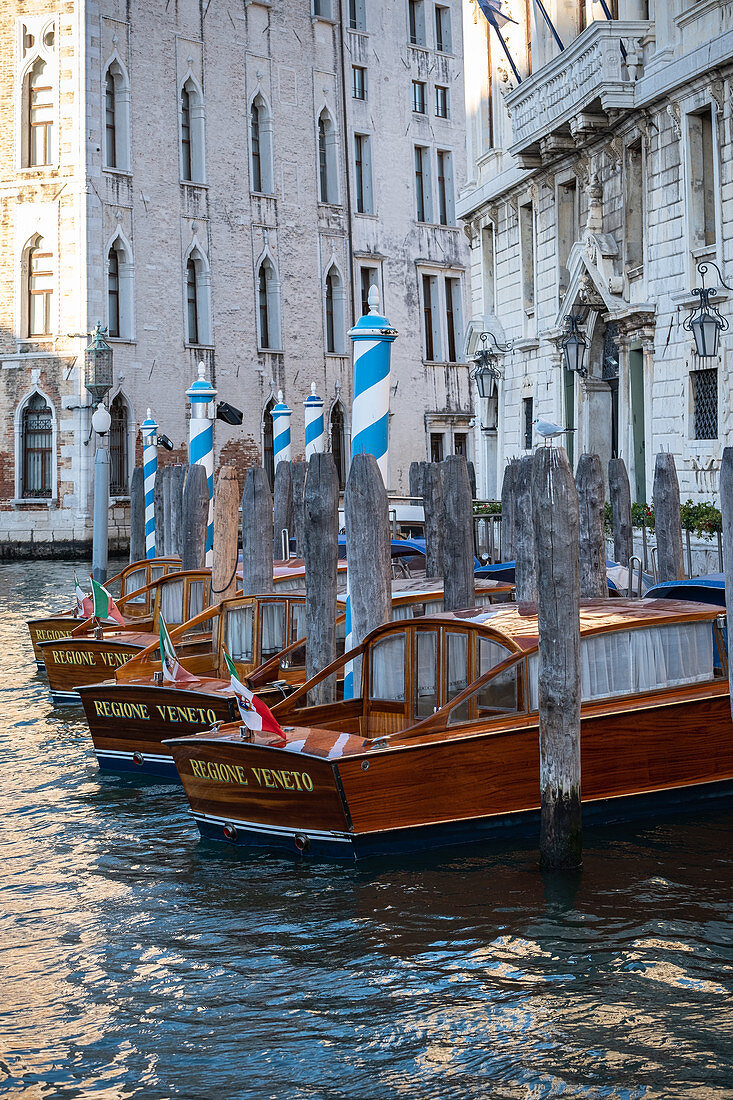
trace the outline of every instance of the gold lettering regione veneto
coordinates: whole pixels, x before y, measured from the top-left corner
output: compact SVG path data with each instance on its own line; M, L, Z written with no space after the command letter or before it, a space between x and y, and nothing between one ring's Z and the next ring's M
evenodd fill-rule
M247 767L197 759L190 759L192 774L199 778L246 786L255 785L262 788L298 792L312 792L314 788L313 779L308 773L290 770Z
M149 721L154 716L170 723L187 723L206 726L215 724L218 718L214 709L194 706L167 706L156 705L154 709L156 715L151 715L148 705L144 703L121 702L116 700L94 700L95 715L106 718L135 718L140 720Z

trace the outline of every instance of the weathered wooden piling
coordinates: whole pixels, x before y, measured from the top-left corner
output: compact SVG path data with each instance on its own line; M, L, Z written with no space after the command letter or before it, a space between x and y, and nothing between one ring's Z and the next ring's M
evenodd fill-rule
M466 462L464 456L452 455L442 462L443 512L442 530L443 540L442 552L444 589L444 610L473 607L475 601L473 520L473 506Z
M173 466L170 465L163 468L162 473L163 508L164 516L164 536L162 552L164 556L170 556L174 554L173 546L172 517L171 513L172 493Z
M133 471L130 486L130 563L146 559L144 480L144 473L142 468L136 466Z
M516 598L518 602L535 602L537 597L537 579L535 537L533 522L533 499L532 490L534 455L529 453L519 460L514 480L515 548L515 580Z
M188 466L183 464L174 464L171 490L171 505L170 509L171 537L170 542L172 555L182 557L183 549L183 493Z
M542 868L550 870L576 870L582 863L580 721L581 685L580 658L578 536L579 521L577 492L570 463L563 447L538 448L533 473L533 496L537 557L539 648L538 696L539 704L540 778L541 817L540 850Z
M720 507L722 518L722 545L725 580L727 634L729 641L728 671L731 711L733 717L733 661L731 657L730 639L733 639L733 447L725 447L723 451L720 470Z
M164 467L158 466L155 479L154 492L155 545L156 557L165 556L166 537L165 524L164 489Z
M501 557L505 562L514 560L516 556L515 493L515 482L520 461L512 458L505 468L503 477L501 493Z
M303 557L304 533L304 491L308 467L308 463L304 461L292 462L291 476L292 482L292 534L295 540L295 554L299 557Z
M685 575L684 570L681 527L679 486L674 459L672 453L660 452L656 457L653 487L653 498L657 555L657 581L662 582L683 579Z
M583 454L579 460L575 475L579 509L579 571L581 599L602 598L608 596L604 527L605 492L602 463L598 454Z
M242 544L243 566L242 589L244 595L273 592L273 503L266 471L261 467L252 467L247 472L242 499Z
M237 586L236 569L238 557L239 501L239 487L236 468L232 466L225 466L220 469L215 481L214 496L214 525L212 583L212 603L217 603L235 595Z
M305 485L304 510L304 538L303 549L305 564L306 602L306 672L309 679L336 659L336 642L335 629L337 586L339 485L335 463L330 453L315 453L310 457ZM321 682L309 695L309 703L313 706L335 701L335 678L331 677Z
M274 540L273 547L275 560L283 560L283 531L287 531L289 537L291 533L292 521L292 482L291 465L289 461L280 461L277 465L275 476L273 497L274 517ZM285 558L289 557L289 549L285 546Z
M611 505L614 552L614 560L625 568L629 568L629 562L634 552L630 486L626 465L623 459L618 457L609 459L608 471L609 495Z
M474 464L471 460L467 460L467 469L472 499L473 500L477 499L477 486L475 468Z
M352 459L345 492L345 519L346 525L352 637L354 646L358 645L369 632L389 619L391 611L391 568L387 494L376 458L370 454L355 454ZM355 684L359 683L358 669L355 669Z
M183 494L183 542L182 565L183 570L202 569L205 565L209 502L208 485L205 469L202 465L196 464L189 467Z
M423 488L424 470L427 463L423 462L414 461L410 463L409 472L409 496L415 498L423 498Z
M442 535L443 493L442 470L440 463L425 463L422 478L424 517L424 528L426 544L426 576L430 578L439 578L443 575L442 552Z

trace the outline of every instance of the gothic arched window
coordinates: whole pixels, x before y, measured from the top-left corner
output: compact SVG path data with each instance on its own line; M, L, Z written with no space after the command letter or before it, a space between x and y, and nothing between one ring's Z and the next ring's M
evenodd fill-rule
M128 412L127 403L122 395L118 393L110 405L111 422L109 444L110 483L109 490L111 496L122 496L127 495L129 490L128 445Z
M21 493L22 498L48 498L52 496L53 442L53 414L44 397L36 392L27 402L22 412L21 445L22 478Z

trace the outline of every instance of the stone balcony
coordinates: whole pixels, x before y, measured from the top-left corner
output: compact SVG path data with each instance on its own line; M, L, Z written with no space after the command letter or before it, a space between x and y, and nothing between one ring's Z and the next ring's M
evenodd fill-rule
M652 21L615 20L594 22L561 53L506 95L506 103L511 116L513 141L510 151L517 156L523 168L538 167L583 145L586 140L609 129L620 113L631 110L635 103L635 82L642 74L653 28Z

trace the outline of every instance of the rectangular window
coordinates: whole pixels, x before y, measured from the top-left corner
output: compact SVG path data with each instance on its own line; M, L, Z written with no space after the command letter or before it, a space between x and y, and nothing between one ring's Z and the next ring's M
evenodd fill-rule
M495 313L495 254L494 231L493 225L482 228L482 274L483 296L483 310L485 314Z
M416 210L417 222L429 222L432 218L431 206L428 149L417 145L414 150L415 164Z
M29 106L30 124L29 145L29 165L34 166L46 165L51 163L51 138L53 122L53 90L51 86L40 84L40 78L35 81L32 76L29 86L30 102Z
M313 15L327 19L332 19L332 13L331 0L313 0Z
M535 310L535 272L534 249L534 217L532 203L520 206L519 211L520 241L523 305L527 317L533 317Z
M718 372L717 368L690 371L692 390L693 414L694 439L718 439Z
M366 30L365 0L349 0L349 28L362 31Z
M426 86L424 82L418 81L412 81L412 109L414 113L426 114Z
M637 273L643 266L644 210L644 192L643 157L641 143L637 143L626 150L625 179L625 265L628 273Z
M360 100L365 100L366 96L366 70L362 67L352 66L352 98Z
M442 433L430 433L430 457L431 462L441 462L444 458L444 438Z
M454 433L454 454L468 459L468 454L467 433Z
M411 45L425 46L424 0L408 0L409 40Z
M435 90L435 116L447 119L449 117L448 98L448 88L444 86L436 85Z
M30 252L29 291L29 328L28 333L31 337L48 335L51 331L51 306L53 273L50 253L41 253L34 249Z
M373 214L372 182L370 148L370 140L368 135L354 134L355 162L355 189L356 209L358 213Z
M522 399L523 426L523 445L525 450L532 451L533 421L533 397Z
M445 300L448 355L448 361L452 363L458 362L457 352L460 345L461 304L460 297L460 280L455 278L445 278Z
M532 74L532 14L533 0L525 0L524 6L525 8L525 17L524 21L525 37L526 69L528 75Z
M425 361L436 361L439 351L439 338L436 329L438 317L437 302L437 276L424 274L422 278L424 334Z
M437 155L438 208L440 225L455 225L455 219L453 199L452 162L451 152L438 150Z
M569 274L567 266L570 252L579 235L579 218L577 185L575 179L559 185L557 191L558 289L560 301L564 296L569 286Z
M441 5L435 5L435 47L438 52L451 52L450 18L450 12L448 8Z
M376 268L370 267L361 267L360 273L361 311L362 316L369 314L368 296L371 286L378 286L378 272Z
M710 249L715 246L717 237L716 229L715 164L717 156L712 108L708 106L696 114L688 116L688 131L690 186L689 203L690 245L693 251Z
M578 9L577 16L578 33L580 33L587 27L587 12L586 8L587 0L576 0Z

